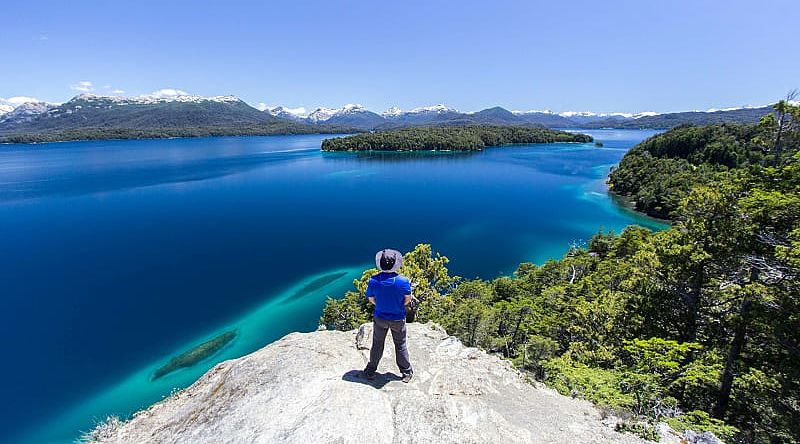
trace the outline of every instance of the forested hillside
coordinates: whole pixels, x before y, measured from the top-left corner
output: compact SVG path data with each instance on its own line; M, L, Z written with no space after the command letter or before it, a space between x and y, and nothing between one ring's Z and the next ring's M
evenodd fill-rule
M631 200L636 210L661 218L673 217L681 201L695 185L723 181L738 174L756 174L766 166L774 166L790 161L791 150L797 149L798 139L797 133L798 107L783 101L775 105L778 112L764 116L758 125L725 124L705 126L682 126L652 137L633 148L610 174L609 184L612 191Z
M710 125L726 123L733 124L756 124L762 116L770 111L771 107L758 107L756 108L746 108L712 111L691 111L659 114L650 116L644 116L634 119L622 119L614 117L585 123L582 127L589 128L618 128L641 129L666 129L684 125Z
M281 121L265 123L222 126L202 126L187 128L162 127L138 129L132 128L118 128L92 127L37 133L12 133L5 135L0 135L0 143L38 143L67 141L126 139L150 139L196 137L231 136L257 136L299 134L329 134L346 133L356 131L352 128L325 125L313 126L298 123Z
M235 97L227 96L210 98L189 96L183 96L183 100L141 99L96 96L91 94L82 94L58 106L43 104L35 113L27 114L21 119L4 118L0 120L0 143L25 143L79 140L223 136L325 133L346 133L359 131L351 127L342 125L310 125L276 117L253 108Z
M656 137L635 148L611 178L616 190L624 183L636 190L651 189L660 204L655 214L671 216L675 222L669 229L654 233L634 225L617 234L599 231L586 245L572 248L561 258L541 265L521 264L514 275L490 280L465 280L448 274L446 257L434 253L429 245L420 245L406 255L402 272L412 279L417 304L410 317L419 321L434 320L467 343L501 354L562 393L584 397L629 419L618 427L657 439L655 424L663 420L676 429L708 430L733 443L791 443L800 441L800 225L800 108L783 101L758 126L722 126L677 129ZM364 294L368 279L377 270L368 270L343 299L329 299L320 322L330 328L351 329L371 318Z

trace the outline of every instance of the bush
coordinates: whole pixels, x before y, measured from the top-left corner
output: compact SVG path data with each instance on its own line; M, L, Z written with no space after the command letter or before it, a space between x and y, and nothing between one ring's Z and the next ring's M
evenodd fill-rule
M705 411L695 410L684 414L677 417L666 420L666 423L675 430L682 433L687 430L691 430L697 432L710 432L726 442L732 440L739 431L737 428L726 424L723 421L713 418Z
M545 382L560 393L566 395L586 399L597 405L618 409L630 410L636 402L630 394L623 393L621 387L622 375L617 371L589 367L588 365L573 362L567 355L549 360L543 363L545 375Z

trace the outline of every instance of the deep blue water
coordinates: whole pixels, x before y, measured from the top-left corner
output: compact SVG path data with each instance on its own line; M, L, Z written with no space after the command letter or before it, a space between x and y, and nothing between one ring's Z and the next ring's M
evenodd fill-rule
M392 247L405 251L424 241L451 259L450 271L461 276L490 278L513 271L520 262L560 257L572 243L584 242L601 227L618 231L632 222L656 228L661 225L615 205L606 193L604 178L630 147L654 132L588 130L606 146L568 144L501 147L471 154L356 154L319 152L322 136L240 137L135 141L106 141L0 146L0 343L4 362L0 369L6 411L0 421L0 435L18 441L68 441L103 414L127 414L165 396L171 387L184 387L219 359L241 355L292 331L315 329L325 295L340 295L379 248ZM225 352L193 368L180 371L151 386L148 377L153 367L230 325L241 330L241 337ZM297 297L309 280L338 269L350 274L328 286Z

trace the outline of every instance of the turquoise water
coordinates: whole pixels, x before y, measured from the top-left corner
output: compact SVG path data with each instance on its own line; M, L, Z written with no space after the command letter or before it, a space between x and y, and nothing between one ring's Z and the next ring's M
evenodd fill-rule
M294 136L91 142L0 146L0 277L3 305L0 335L5 360L0 378L15 382L5 389L6 405L17 406L0 419L0 434L13 442L68 442L107 414L127 415L191 383L216 362L246 354L292 331L314 330L326 296L340 296L370 263L375 250L388 246L406 251L423 241L449 257L452 274L489 278L512 272L520 262L560 257L571 244L581 244L600 228L618 231L632 222L657 229L664 225L616 206L606 193L604 177L630 147L653 132L589 130L604 146L567 144L502 147L475 153L356 154L319 152L322 136ZM237 331L236 339L210 358L152 381L153 372L171 358L230 329Z

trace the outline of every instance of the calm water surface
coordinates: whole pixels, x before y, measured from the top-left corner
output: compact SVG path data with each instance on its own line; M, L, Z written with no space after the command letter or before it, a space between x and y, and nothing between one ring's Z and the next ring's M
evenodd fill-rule
M616 206L607 195L603 178L630 148L653 131L587 131L605 144L602 149L589 144L521 145L468 154L374 154L320 153L321 136L302 136L82 142L32 145L0 145L0 338L3 357L4 405L11 406L0 420L0 435L19 442L68 442L107 414L127 415L190 383L217 361L246 354L294 330L314 330L326 295L340 296L369 263L377 249L391 247L406 251L425 241L451 259L450 271L461 276L490 278L512 272L520 262L560 257L572 243L583 243L600 228L617 230L634 223L658 229L661 225ZM224 331L236 330L238 337L213 358L153 381L152 373L172 357Z

